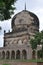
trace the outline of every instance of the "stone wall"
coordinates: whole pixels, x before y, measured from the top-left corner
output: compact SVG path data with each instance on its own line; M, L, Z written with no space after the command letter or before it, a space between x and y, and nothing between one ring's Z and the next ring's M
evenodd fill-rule
M16 45L13 47L9 46L11 47L6 47L0 48L0 59L11 59L14 58L12 59L17 59L18 56L18 59L30 59L32 58L32 51L30 46L28 45ZM19 58L19 57L20 57L21 58Z

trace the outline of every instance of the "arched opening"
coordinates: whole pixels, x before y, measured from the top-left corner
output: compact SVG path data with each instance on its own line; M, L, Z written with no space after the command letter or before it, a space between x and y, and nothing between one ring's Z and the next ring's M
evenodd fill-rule
M32 52L32 58L35 59L35 53L36 53L34 49Z
M38 59L43 58L42 55L42 50L38 50L37 53L37 57Z
M23 50L22 53L22 59L27 59L27 54L26 50Z
M18 45L22 45L22 40L18 40Z
M6 53L6 59L9 59L10 57L10 52L8 50Z
M15 59L15 52L13 50L11 53L11 59Z
M16 52L16 59L20 59L20 51L18 49Z
M0 60L1 58L1 51L0 53Z
M5 59L5 53L6 52L2 51L2 59Z

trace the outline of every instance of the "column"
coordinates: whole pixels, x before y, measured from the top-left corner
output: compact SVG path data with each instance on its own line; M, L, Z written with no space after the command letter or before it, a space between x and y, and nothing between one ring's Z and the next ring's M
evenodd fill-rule
M20 51L20 59L22 59L22 51Z
M6 58L6 50L5 52L5 60Z
M15 52L15 60L16 58L16 50Z
M1 54L0 59L2 59L2 51Z
M37 49L35 54L36 56L36 61L37 59Z
M11 60L11 52L10 50L10 55L9 59Z

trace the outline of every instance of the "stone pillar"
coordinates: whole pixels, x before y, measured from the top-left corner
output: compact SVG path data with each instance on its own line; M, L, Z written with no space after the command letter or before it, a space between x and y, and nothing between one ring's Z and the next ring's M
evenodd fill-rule
M2 51L1 54L0 59L2 59Z
M27 51L27 59L32 59L32 50L30 46L28 46Z
M6 58L6 50L5 52L5 60Z
M37 49L35 55L36 57L36 61L37 59Z
M8 59L11 59L11 50L10 53L10 58Z
M22 59L22 51L20 51L20 59Z
M16 58L16 50L15 52L15 60Z

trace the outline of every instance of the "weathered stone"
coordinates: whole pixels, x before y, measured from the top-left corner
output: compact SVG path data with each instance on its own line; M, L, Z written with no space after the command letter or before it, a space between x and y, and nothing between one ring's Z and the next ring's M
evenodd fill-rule
M0 47L0 56L1 54L0 59L5 59L3 58L8 59L31 59L32 57L32 49L29 41L30 41L31 38L34 38L35 33L39 31L39 22L38 17L34 14L26 10L24 10L14 16L11 23L12 28L12 32L4 33L4 45L1 49Z

